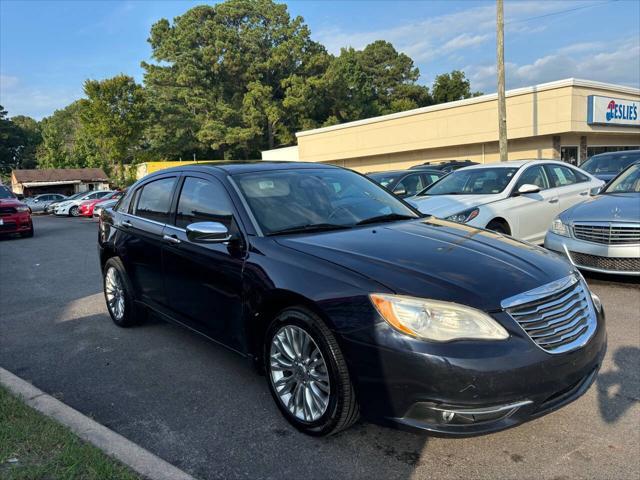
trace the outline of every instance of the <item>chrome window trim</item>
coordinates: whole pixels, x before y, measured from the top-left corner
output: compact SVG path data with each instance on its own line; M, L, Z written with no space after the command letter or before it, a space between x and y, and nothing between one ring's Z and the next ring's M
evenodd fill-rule
M129 213L121 212L117 212L124 216L139 220L153 224L164 227L168 225L167 223L163 223L159 222L153 220L138 216Z

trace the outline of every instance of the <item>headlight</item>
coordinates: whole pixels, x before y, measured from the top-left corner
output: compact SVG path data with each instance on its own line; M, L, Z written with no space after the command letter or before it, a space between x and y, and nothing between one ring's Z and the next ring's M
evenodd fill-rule
M446 217L446 220L448 220L459 223L466 223L470 221L476 217L479 213L479 208L471 208L473 209L466 210L462 212Z
M30 208L27 206L18 206L17 208L16 206L16 211L19 212L26 212L30 211Z
M552 223L551 227L551 231L556 234L562 236L569 237L570 235L568 226L564 224L560 218L556 218Z
M460 339L473 339L500 340L508 338L508 332L494 320L483 312L469 307L453 303L397 295L383 294L371 294L370 299L384 320L397 330L405 334L427 340L443 342Z

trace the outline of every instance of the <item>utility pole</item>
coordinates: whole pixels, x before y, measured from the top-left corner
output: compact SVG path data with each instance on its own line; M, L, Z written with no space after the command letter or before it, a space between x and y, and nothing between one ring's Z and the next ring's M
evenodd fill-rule
M504 46L504 17L503 0L497 0L497 67L498 103L499 139L499 145L500 161L504 162L508 160L507 145L507 134L505 88Z

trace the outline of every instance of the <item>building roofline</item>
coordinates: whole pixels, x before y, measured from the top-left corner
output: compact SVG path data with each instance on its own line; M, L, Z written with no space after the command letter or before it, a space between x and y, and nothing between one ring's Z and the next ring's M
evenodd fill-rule
M320 128L297 132L296 138L370 124L422 114L437 111L496 100L497 98L497 93L493 93L471 98L394 113ZM588 80L572 78L560 80L531 86L508 90L505 93L506 97L516 96L531 93L571 86L576 87L582 87L616 91L620 93L634 95L640 95L640 89L632 87Z

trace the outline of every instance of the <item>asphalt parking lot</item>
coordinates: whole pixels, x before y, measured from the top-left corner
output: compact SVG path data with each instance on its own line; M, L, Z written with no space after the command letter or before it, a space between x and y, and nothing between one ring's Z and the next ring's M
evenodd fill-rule
M280 415L267 390L264 378L255 374L244 359L188 331L153 319L141 327L123 330L111 324L104 302L96 250L97 225L89 219L34 217L36 237L0 239L0 365L198 478L379 478L414 479L431 478L640 479L640 283L590 275L587 282L602 299L607 314L609 345L606 359L596 384L579 400L561 410L513 429L488 436L464 439L443 439L398 431L362 423L334 437L323 439L309 438L292 429Z

